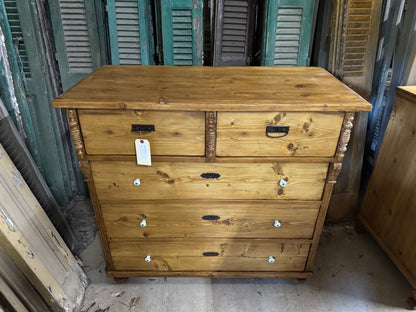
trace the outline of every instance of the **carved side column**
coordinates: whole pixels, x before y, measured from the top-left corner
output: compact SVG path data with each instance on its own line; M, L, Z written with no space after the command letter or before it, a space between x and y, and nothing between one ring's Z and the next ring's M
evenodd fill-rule
M342 168L342 164L345 154L347 150L347 146L351 136L351 130L353 126L354 114L353 112L347 112L344 118L343 124L337 150L335 157L334 163L332 163L329 172L328 179L328 183L332 183L335 184L338 176Z
M216 152L216 138L217 132L216 134L217 126L217 116L216 112L206 112L206 162L215 162Z
M77 113L75 109L67 109L67 113L73 141L74 145L78 158L79 162L79 166L81 170L85 177L85 181L92 181L92 174L90 166L88 162L85 157L86 154L84 145L79 124Z

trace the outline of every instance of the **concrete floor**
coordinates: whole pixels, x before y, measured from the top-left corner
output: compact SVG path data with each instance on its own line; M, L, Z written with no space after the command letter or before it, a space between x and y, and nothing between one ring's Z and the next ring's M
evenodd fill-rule
M84 300L82 312L134 312L138 311L153 312L178 311L182 312L223 311L229 312L238 311L271 311L321 312L332 311L336 312L385 311L404 311L408 309L407 299L411 292L411 287L392 263L382 251L368 233L357 234L350 224L325 226L315 262L314 277L301 284L296 284L292 279L220 279L186 278L130 278L127 283L118 285L105 275L105 266L98 237L82 256L85 269L91 281Z

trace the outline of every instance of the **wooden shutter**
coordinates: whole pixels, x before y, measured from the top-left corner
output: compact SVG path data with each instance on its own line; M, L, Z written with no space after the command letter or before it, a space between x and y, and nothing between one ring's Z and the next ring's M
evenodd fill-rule
M255 0L231 1L233 0L219 0L216 9L215 47L214 58L214 66L244 66L251 64L251 55L254 33L255 4Z
M377 0L349 0L345 17L343 31L343 47L341 44L340 66L338 74L344 81L363 96L369 96L370 91L377 48L378 31L380 19L381 1Z
M161 17L164 65L203 65L203 0L161 0Z
M103 64L99 43L98 23L96 11L100 10L96 6L95 0L49 0L55 44L57 53L56 53L62 80L62 83L64 91L68 89L95 69Z
M131 65L129 64L142 65L150 65L154 64L153 57L154 50L152 36L152 25L150 5L149 1L145 0L108 0L107 4L108 20L108 24L110 37L111 57L112 64Z
M313 17L315 0L269 0L266 10L266 21L265 25L263 46L262 65L269 66L309 66L309 50L311 38Z

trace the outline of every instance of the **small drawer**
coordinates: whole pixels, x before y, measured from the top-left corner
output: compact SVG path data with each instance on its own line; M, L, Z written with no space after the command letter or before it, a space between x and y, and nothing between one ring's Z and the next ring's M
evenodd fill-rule
M313 156L330 157L334 156L336 149L344 114L338 113L296 112L218 112L217 119L217 156Z
M110 202L150 200L171 199L215 199L219 200L228 199L282 199L317 200L321 199L328 168L328 163L191 163L169 162L156 162L149 166L139 166L132 162L110 161L90 161L96 189L99 198L102 203Z
M197 201L172 200L168 201L142 201L131 204L102 204L101 207L105 223L107 235L110 240L148 238L218 237L223 238L312 238L320 203L306 203L266 201Z
M269 239L213 239L207 238L191 239L151 239L143 241L127 241L119 240L110 242L110 248L115 270L162 271L299 271L304 271L306 261L311 244L307 242L286 241Z
M87 154L94 155L106 154L121 155L135 155L135 140L141 138L149 140L152 155L166 155L177 156L181 155L196 156L203 156L205 153L205 112L157 111L127 110L78 110L79 120Z

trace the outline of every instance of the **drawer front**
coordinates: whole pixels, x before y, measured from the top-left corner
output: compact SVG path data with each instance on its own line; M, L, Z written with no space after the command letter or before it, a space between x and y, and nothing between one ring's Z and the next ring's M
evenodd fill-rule
M198 237L263 238L312 238L320 203L296 203L261 201L188 201L179 200L175 201L144 201L133 204L102 204L101 206L105 222L107 235L111 239L163 238Z
M309 252L310 244L306 242L302 243L269 239L167 239L163 240L151 239L143 241L132 242L119 240L109 242L115 270L170 271L304 271L306 260Z
M135 155L135 140L141 138L149 140L152 155L179 155L202 156L205 154L205 112L152 111L126 110L79 110L78 112L84 141L87 153L91 155L105 154L124 155ZM140 132L139 125L153 125L155 130L152 132ZM135 129L131 129L134 124Z
M313 156L330 157L334 156L343 120L344 114L340 113L291 112L218 112L217 119L217 156Z
M184 199L281 199L320 200L323 190L328 168L328 163L187 163L157 162L149 166L138 166L131 162L101 161L91 161L91 165L98 197L102 203L109 202L119 202L125 200Z

